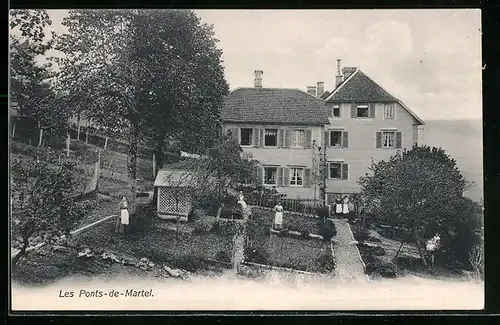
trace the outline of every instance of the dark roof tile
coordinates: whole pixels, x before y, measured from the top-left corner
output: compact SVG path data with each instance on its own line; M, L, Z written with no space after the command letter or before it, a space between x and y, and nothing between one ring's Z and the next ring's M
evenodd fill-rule
M328 101L329 102L343 101L352 102L378 102L397 101L397 99L388 93L380 86L362 72L359 70L350 78L345 80L339 87L340 87Z
M222 117L225 122L255 123L270 124L322 125L329 123L325 109L325 103L323 99L312 96L298 89L276 88L239 88L230 93L226 99L222 111Z

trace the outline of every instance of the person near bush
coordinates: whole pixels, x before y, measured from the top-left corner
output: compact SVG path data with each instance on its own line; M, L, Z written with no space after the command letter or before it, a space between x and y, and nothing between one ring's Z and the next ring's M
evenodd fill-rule
M282 228L283 220L283 208L281 204L282 203L278 201L277 205L273 208L273 212L275 212L274 225L274 229L279 230L283 229Z
M342 212L344 216L347 216L349 213L349 198L346 194L342 200Z
M433 238L428 240L426 244L426 250L430 256L431 264L431 268L434 269L435 267L435 253L440 247L440 238L439 234L436 233L434 237Z
M116 225L115 232L119 233L123 233L128 232L130 218L128 208L128 204L126 198L127 197L123 197L119 204L120 212Z

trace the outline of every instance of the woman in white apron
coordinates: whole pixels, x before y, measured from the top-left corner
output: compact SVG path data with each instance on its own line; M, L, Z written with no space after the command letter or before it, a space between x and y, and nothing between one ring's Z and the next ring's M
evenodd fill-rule
M129 217L128 204L126 198L127 197L123 197L120 203L120 212L121 230L122 228L121 232L127 232L128 230L130 218Z
M280 202L279 201L275 207L274 207L273 211L275 212L274 227L274 228L278 230L282 229L283 217L283 208Z
M342 212L345 216L346 215L349 213L349 199L347 195L343 198L342 205Z
M342 200L340 197L335 200L335 214L337 214L337 215L342 213Z

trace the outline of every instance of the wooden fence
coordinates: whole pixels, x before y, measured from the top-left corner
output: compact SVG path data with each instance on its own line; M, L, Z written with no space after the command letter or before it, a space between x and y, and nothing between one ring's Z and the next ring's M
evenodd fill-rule
M251 199L247 200L248 204L266 208L273 208L277 204L278 200L282 205L285 211L290 212L308 214L315 214L315 209L320 205L320 200L308 199L301 199L279 198L273 199Z

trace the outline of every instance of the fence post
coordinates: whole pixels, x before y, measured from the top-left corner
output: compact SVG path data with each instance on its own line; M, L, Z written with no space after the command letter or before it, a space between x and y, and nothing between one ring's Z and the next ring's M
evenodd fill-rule
M105 151L107 149L108 139L110 139L106 136L105 140L104 149Z
M65 156L69 157L70 155L70 146L71 138L69 132L67 134L66 145L66 147L67 155Z
M152 159L153 173L153 177L157 176L155 175L156 167L156 160L155 153L152 154Z

